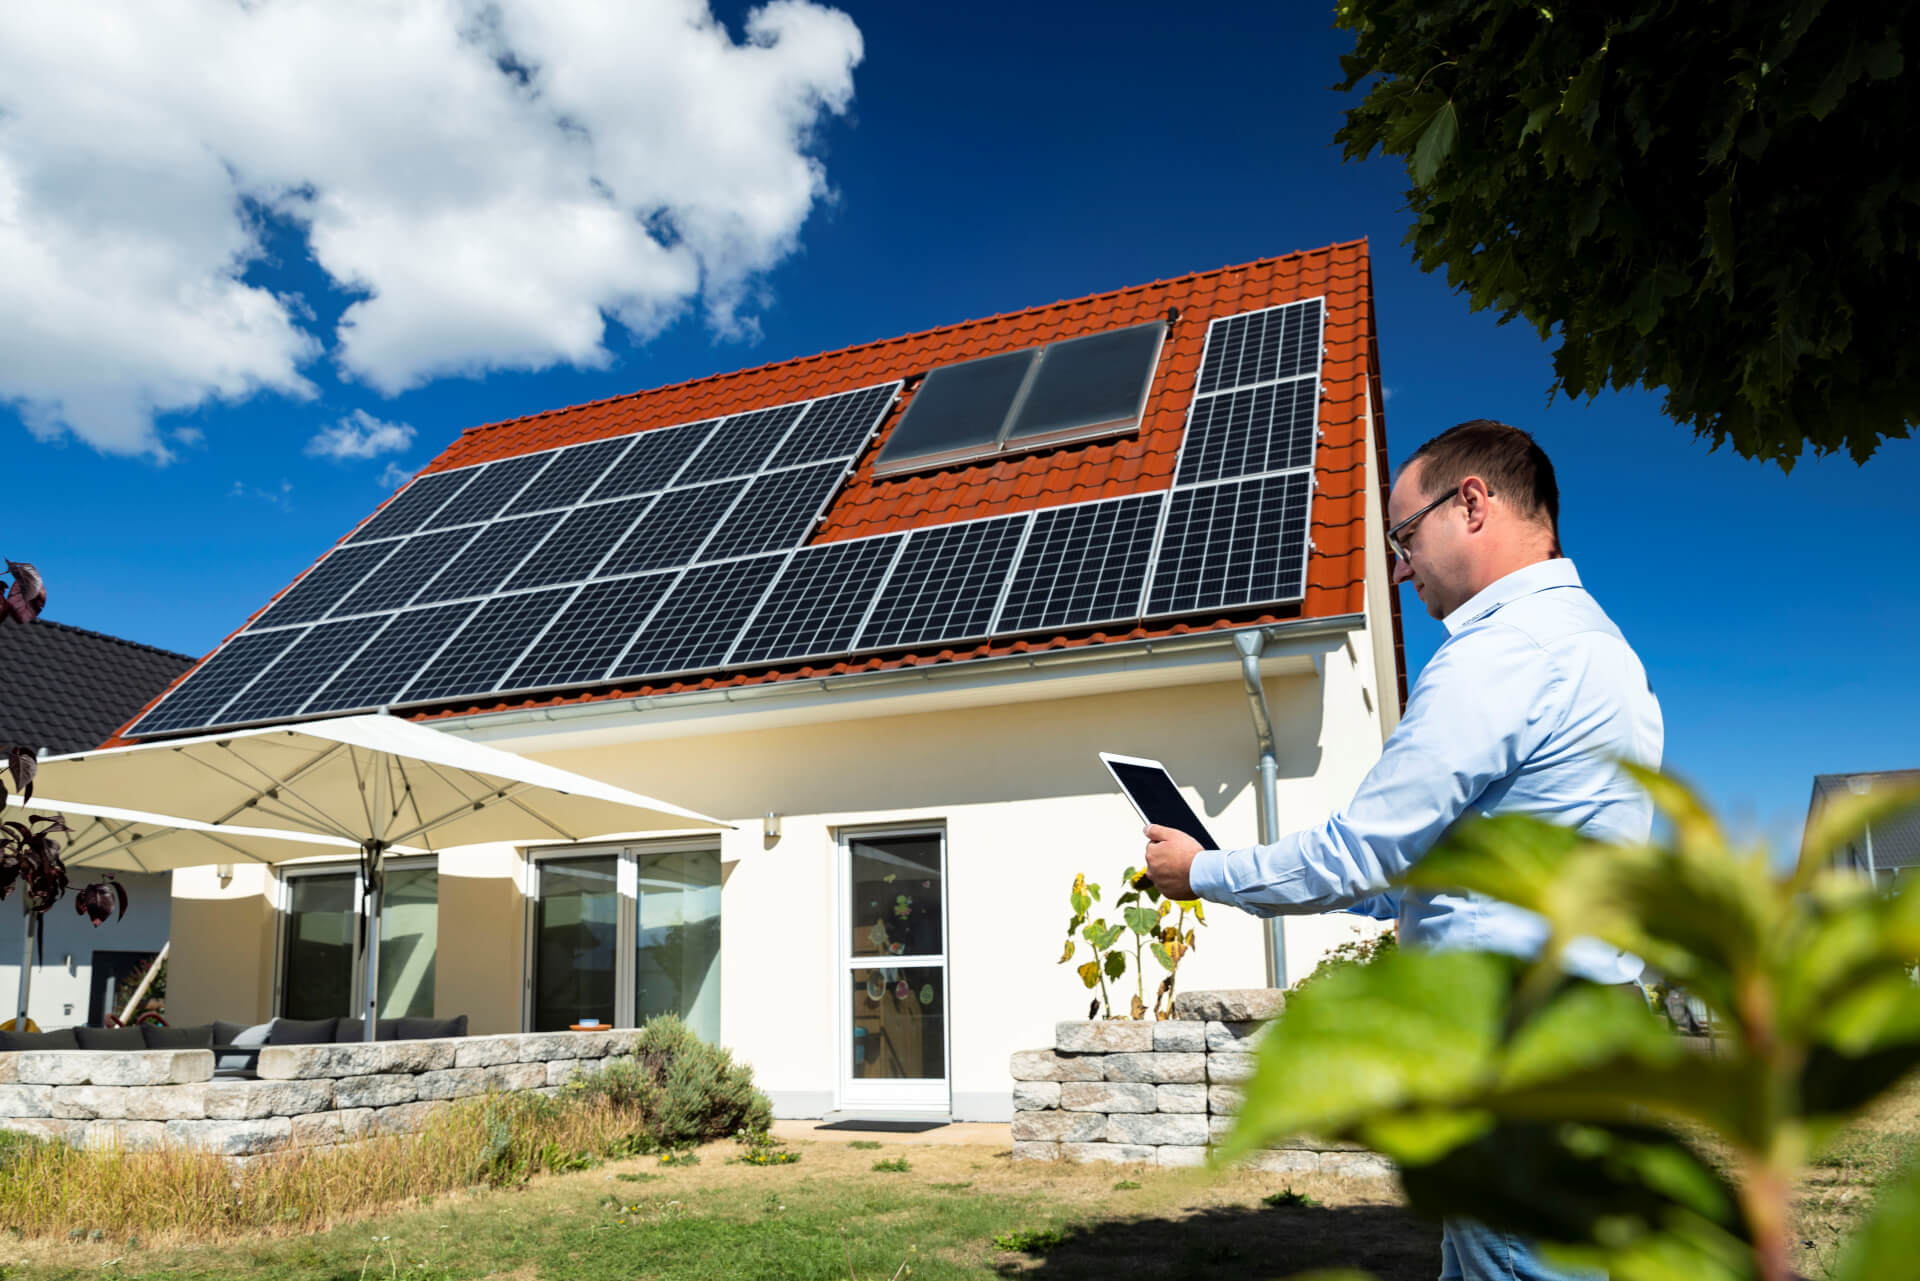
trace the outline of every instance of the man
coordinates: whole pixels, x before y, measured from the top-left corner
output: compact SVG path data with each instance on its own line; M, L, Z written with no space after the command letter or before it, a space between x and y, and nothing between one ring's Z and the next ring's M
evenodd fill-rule
M1148 827L1147 871L1164 895L1228 903L1262 916L1327 911L1376 897L1460 819L1474 813L1527 813L1576 829L1597 841L1644 841L1652 825L1650 800L1615 763L1621 758L1657 768L1663 747L1662 717L1640 661L1559 551L1557 487L1549 458L1527 434L1505 424L1479 419L1453 427L1422 446L1404 465L1390 495L1387 536L1395 583L1410 582L1428 612L1450 632L1418 677L1401 722L1349 805L1325 822L1266 846L1210 852L1174 828ZM1401 939L1410 946L1487 950L1521 956L1535 955L1546 937L1546 923L1528 912L1475 895L1403 892L1397 895ZM1467 1221L1447 1222L1441 1281L1549 1281L1566 1275L1540 1264L1524 1241ZM1605 985L1635 981L1641 962L1588 938L1570 946L1565 963L1572 973Z

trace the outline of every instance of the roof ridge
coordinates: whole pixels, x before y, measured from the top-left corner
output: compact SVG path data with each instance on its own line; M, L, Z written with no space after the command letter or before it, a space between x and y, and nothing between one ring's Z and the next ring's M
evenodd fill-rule
M1243 271L1309 255L1322 254L1368 244L1368 237L1364 237L1184 274L1015 310L970 318L924 329L715 374L709 374L510 418L465 427L456 439L499 428L536 422L549 417L605 406L700 384L713 384L832 357L849 356L863 351L926 337L931 334L1041 313L1058 308L1083 305L1153 289L1184 285L1234 271Z
M197 656L187 654L123 637L42 617L35 620L33 626L48 627L101 639L121 645L142 650L191 663L199 661Z

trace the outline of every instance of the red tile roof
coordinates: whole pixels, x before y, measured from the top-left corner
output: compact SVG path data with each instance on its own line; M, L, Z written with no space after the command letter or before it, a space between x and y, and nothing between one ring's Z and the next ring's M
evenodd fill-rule
M1015 654L1116 640L1181 634L1261 621L1353 615L1364 610L1366 395L1374 369L1375 333L1367 243L1360 240L1190 275L471 428L423 470L430 472L821 396L923 374L940 365L1178 314L1171 324L1137 434L905 476L876 480L873 463L906 403L896 407L831 507L814 541L830 541L1170 487L1211 319L1320 296L1325 298L1323 385L1305 600L1267 612L1154 624L1119 632L1093 631L864 658L821 666L796 666L567 694L460 702L414 715L423 718L608 699Z

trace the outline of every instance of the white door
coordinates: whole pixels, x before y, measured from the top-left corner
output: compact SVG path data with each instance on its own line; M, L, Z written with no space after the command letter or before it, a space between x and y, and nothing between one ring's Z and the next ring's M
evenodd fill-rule
M849 833L842 836L840 866L841 1108L849 1110L903 1110L947 1113L950 1103L948 1074L950 1026L946 957L945 849L943 832L925 828Z

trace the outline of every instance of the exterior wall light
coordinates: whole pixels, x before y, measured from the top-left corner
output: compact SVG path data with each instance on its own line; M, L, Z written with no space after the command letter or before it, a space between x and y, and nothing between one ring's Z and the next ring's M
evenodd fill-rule
M234 875L234 869L232 864L221 863L216 865L215 869L220 888L224 889L229 886Z
M781 833L781 815L775 812L767 812L763 818L763 837L768 840L777 840Z

